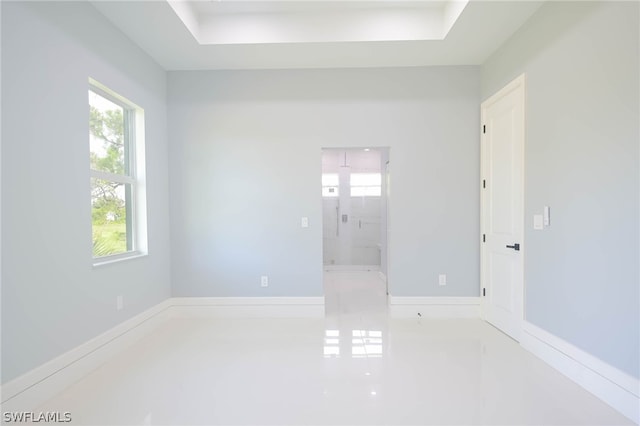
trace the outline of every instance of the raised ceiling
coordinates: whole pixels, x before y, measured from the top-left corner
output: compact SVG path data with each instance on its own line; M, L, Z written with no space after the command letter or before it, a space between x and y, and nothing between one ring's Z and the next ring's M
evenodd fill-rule
M467 4L469 0L431 1L280 1L263 2L217 1L195 1L169 0L170 5L199 44L261 44L284 43L353 42L434 40L443 40Z
M479 65L521 26L543 2L458 0L438 1L315 1L311 0L281 1L203 0L199 1L160 0L156 1L93 1L93 5L162 66L168 70L315 68L459 65Z

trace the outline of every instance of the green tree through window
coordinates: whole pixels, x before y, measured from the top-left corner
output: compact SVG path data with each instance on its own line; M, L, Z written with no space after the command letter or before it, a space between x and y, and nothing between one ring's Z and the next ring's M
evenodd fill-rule
M132 163L129 154L132 150L133 140L130 134L133 124L134 116L133 111L91 90L89 90L91 192L93 257L101 257L133 251L133 201L132 192L134 180Z

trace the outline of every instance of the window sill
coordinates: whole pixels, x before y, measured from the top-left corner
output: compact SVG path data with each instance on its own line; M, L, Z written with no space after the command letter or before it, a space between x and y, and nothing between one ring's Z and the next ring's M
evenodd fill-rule
M130 252L126 253L98 258L94 258L92 266L95 268L113 264L118 263L125 261L136 259L148 256L148 253L138 252Z

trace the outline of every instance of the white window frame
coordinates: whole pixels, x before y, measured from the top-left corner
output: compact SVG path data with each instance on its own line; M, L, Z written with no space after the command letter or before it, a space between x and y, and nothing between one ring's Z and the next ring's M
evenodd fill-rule
M90 178L100 179L130 185L131 190L130 201L126 206L128 219L127 224L127 244L131 243L131 250L121 253L97 257L93 257L93 249L90 249L94 267L102 265L148 255L147 236L146 199L145 158L144 119L144 110L132 102L95 80L89 78L89 85L88 90L106 99L123 108L124 129L125 137L125 150L128 150L129 173L122 175L96 170L90 168ZM91 247L93 247L93 220L90 224Z

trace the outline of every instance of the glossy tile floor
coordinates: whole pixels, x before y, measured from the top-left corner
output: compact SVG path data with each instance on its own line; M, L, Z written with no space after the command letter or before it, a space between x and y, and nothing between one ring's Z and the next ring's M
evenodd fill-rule
M184 425L190 424L301 425L305 424L394 425L406 424L597 425L632 424L625 418L526 351L505 335L480 320L392 320L387 317L385 291L375 272L327 272L325 280L327 314L325 319L311 320L277 319L173 319L35 411L71 411L74 424L161 424Z

